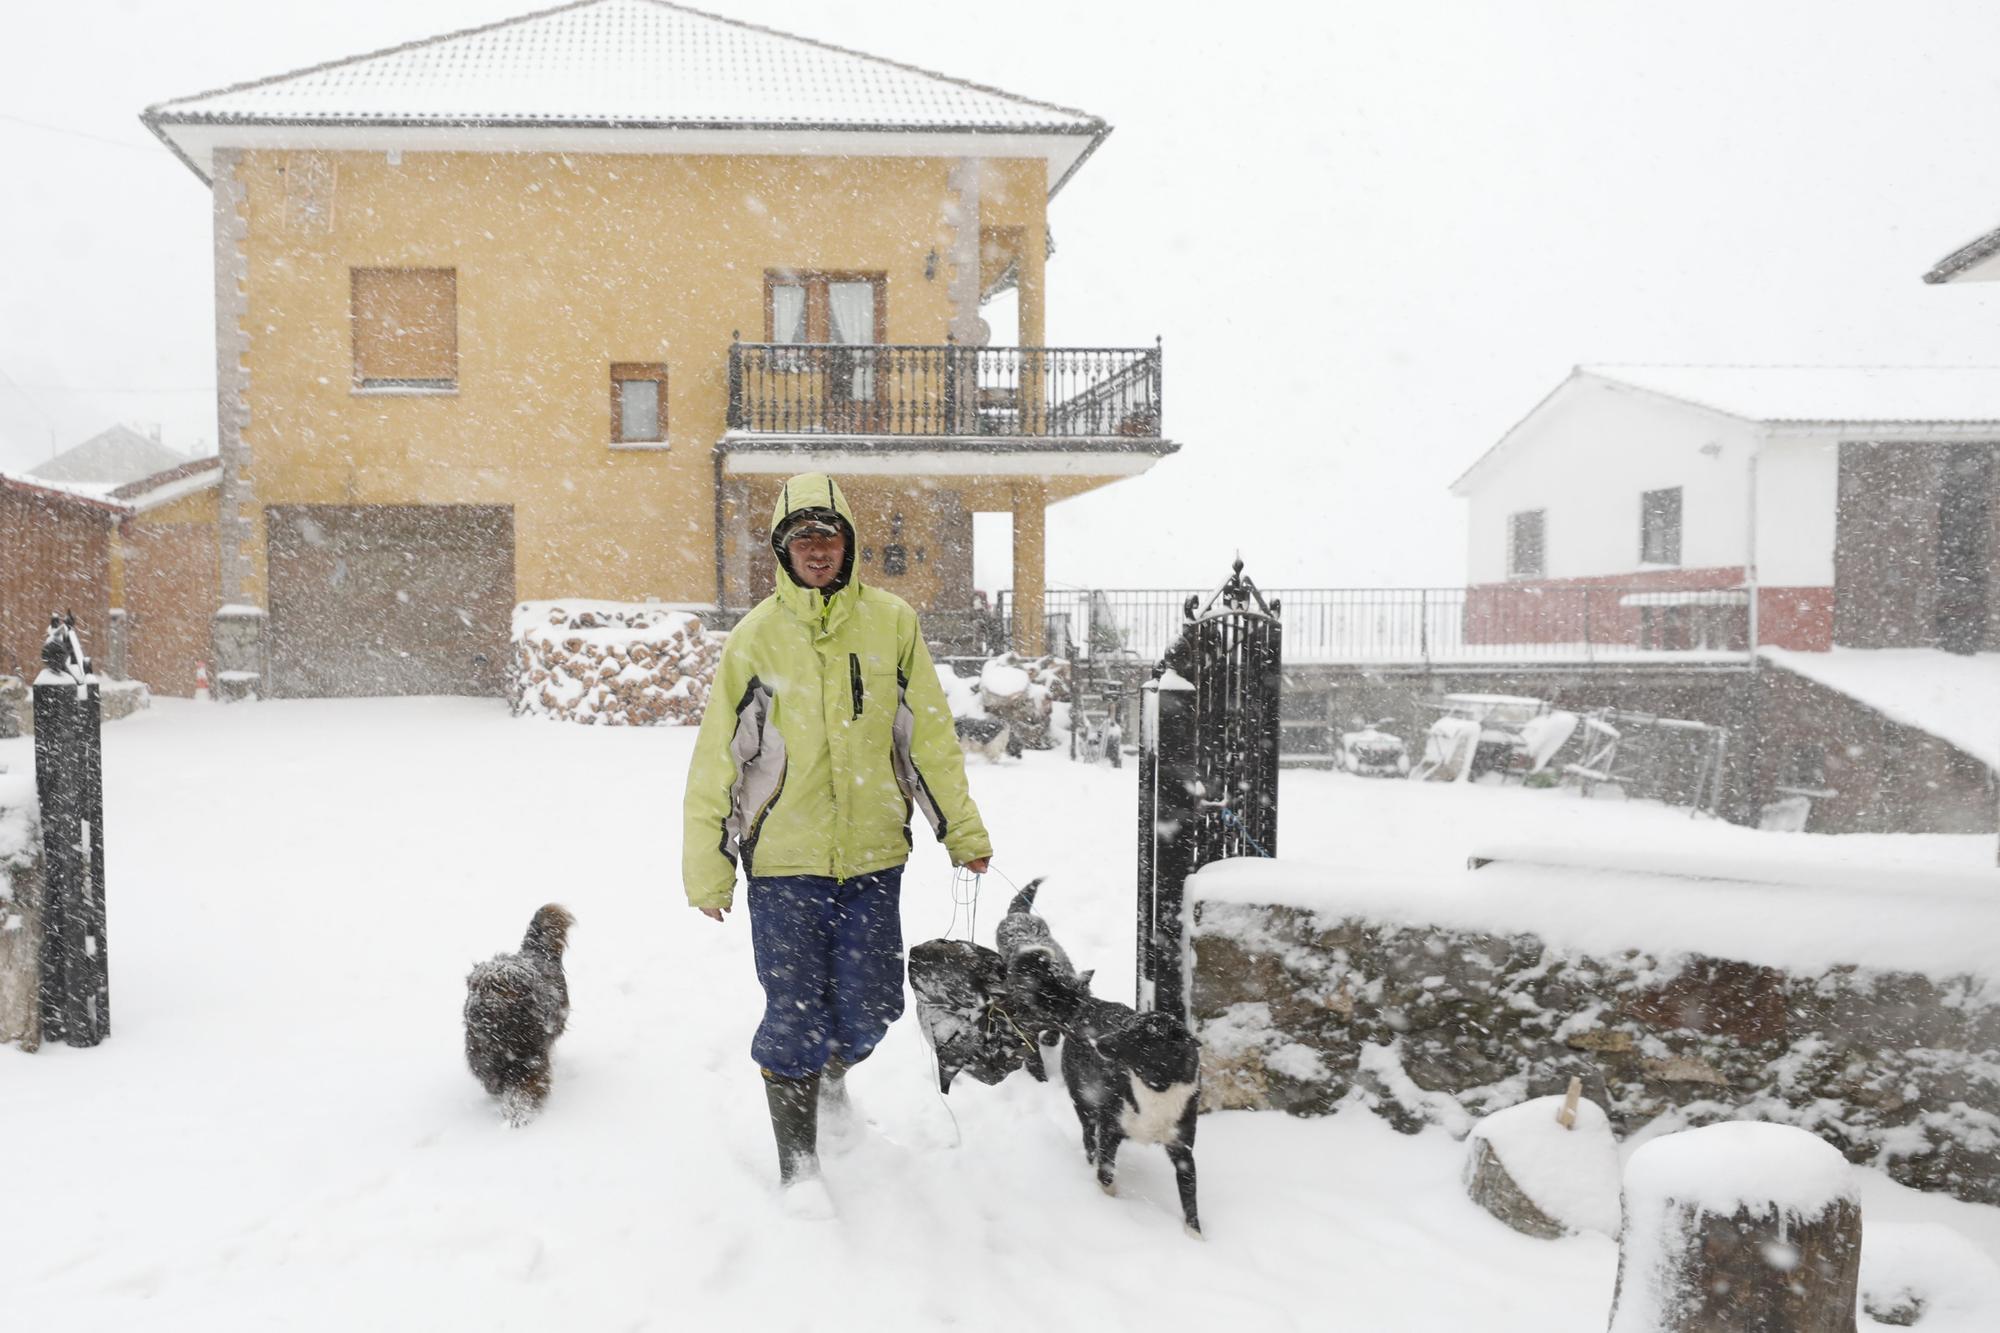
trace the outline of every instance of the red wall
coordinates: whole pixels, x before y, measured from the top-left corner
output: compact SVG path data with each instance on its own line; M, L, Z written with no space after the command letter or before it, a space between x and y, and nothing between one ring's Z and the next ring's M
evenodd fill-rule
M1465 637L1469 644L1554 643L1639 644L1642 609L1621 605L1624 595L1636 592L1720 591L1741 588L1746 574L1742 566L1655 570L1623 575L1517 581L1473 586L1467 591ZM1824 651L1832 646L1834 591L1831 587L1765 588L1759 589L1759 637L1762 644L1809 651Z
M14 483L0 483L0 674L18 674L31 681L40 669L39 655L52 611L75 612L85 654L108 663L109 561L112 516L109 511L69 497Z

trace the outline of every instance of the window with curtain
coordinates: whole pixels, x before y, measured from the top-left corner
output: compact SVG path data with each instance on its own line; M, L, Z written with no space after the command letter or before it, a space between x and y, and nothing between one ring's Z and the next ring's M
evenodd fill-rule
M457 384L456 270L448 268L358 268L351 270L351 300L354 386L366 390L452 390Z
M616 363L611 366L611 437L614 443L664 443L667 439L667 367L658 363Z
M827 344L837 348L865 349L880 342L884 336L886 275L875 273L834 273L774 269L766 274L766 342L781 344ZM854 400L872 399L875 391L875 358L871 352L853 349L820 356L776 352L770 361L773 368L795 370L825 367L833 395Z

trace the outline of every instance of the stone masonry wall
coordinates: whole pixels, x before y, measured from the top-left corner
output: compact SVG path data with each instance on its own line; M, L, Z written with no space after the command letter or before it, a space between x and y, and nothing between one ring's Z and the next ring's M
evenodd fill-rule
M1477 1116L1562 1089L1574 1073L1625 1135L1662 1120L1672 1129L1744 1117L1799 1125L1907 1185L2000 1205L2000 987L1976 978L1866 972L1842 966L1811 976L1699 955L1659 958L1635 951L1609 958L1563 953L1536 938L1332 918L1289 906L1197 902L1192 1009L1203 1046L1204 1109L1267 1108L1316 1115L1359 1101L1408 1133L1434 1122L1461 1134Z

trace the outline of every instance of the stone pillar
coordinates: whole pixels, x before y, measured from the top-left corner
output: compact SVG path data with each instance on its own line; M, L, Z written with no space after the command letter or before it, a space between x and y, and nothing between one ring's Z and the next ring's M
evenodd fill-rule
M240 603L245 599L245 550L252 537L251 516L256 509L245 430L248 423L247 246L248 229L246 191L238 175L240 151L221 148L214 153L212 191L218 451L222 466L218 504L219 593L224 606Z
M242 604L232 604L221 607L213 616L211 660L214 698L219 702L234 702L263 696L268 693L265 635L268 617L261 608Z
M11 857L0 857L0 1044L17 1043L26 1051L38 1048L41 1036L39 1001L42 925L41 838L31 821L23 847ZM34 787L25 781L12 788L0 788L0 824L23 814L12 806L25 802L30 820L34 814Z
M1041 477L1018 480L1013 484L1013 583L1014 651L1028 657L1040 656L1046 649L1045 590L1045 533L1047 494L1046 482Z
M129 680L128 667L130 625L127 612L121 607L112 607L109 612L109 641L106 661L107 675L114 680Z
M971 608L974 581L973 518L959 491L941 487L930 496L932 541L929 559L935 584L933 607L958 613Z
M15 676L0 675L0 739L15 738L30 732L32 728L32 697L30 689L25 680Z
M720 593L722 609L740 611L748 609L756 601L751 573L751 563L768 545L758 541L752 519L753 502L749 482L744 478L724 477L717 480L721 493L721 519L722 573Z

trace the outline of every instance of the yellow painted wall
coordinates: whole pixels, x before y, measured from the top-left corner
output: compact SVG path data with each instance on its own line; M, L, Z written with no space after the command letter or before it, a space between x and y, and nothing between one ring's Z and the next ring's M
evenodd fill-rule
M200 525L213 528L218 520L219 490L211 486L122 521L115 530L115 537L110 546L109 594L111 607L126 606L126 563L129 545L147 527L170 527ZM214 608L203 607L202 614Z
M287 202L287 168L303 171L305 154L246 152L238 165L247 208L248 472L259 504L505 503L514 506L517 597L589 596L699 602L714 598L713 446L724 428L730 334L762 340L764 272L779 267L886 271L889 341L941 344L947 324L946 159L433 154L336 154L331 222ZM349 271L379 265L457 269L458 391L448 396L365 394L353 390ZM626 453L609 448L609 364L657 361L670 366L668 451ZM1024 226L1030 271L1039 289L1045 220L1044 166L1038 161L990 162L982 193L983 224ZM260 520L245 597L265 601L264 542ZM1041 342L1040 299L1023 302L1023 342ZM940 255L935 279L924 278L925 256Z

